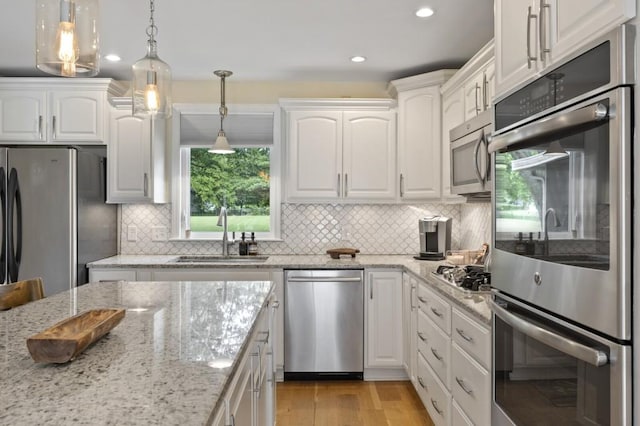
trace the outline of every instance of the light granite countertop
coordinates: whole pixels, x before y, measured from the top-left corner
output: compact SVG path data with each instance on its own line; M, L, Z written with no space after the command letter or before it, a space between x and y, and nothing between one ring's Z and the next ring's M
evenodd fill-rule
M431 274L445 261L431 261L417 260L408 255L374 255L358 254L355 258L345 257L338 259L332 259L327 255L267 255L268 259L263 262L248 263L218 262L214 263L200 262L176 262L180 255L118 255L90 263L88 268L188 268L192 269L203 268L249 268L288 269L335 269L368 268L400 269L407 272L426 283L460 308L488 326L491 324L491 312L487 304L488 294L472 293L441 281Z
M205 424L222 403L222 395L244 353L257 316L264 307L273 282L239 282L119 282L93 283L0 313L0 424L22 425L61 424L96 425ZM76 313L95 308L127 308L123 321L98 342L88 348L73 361L63 364L36 364L29 355L26 343L27 338ZM212 367L217 361L223 361L227 367Z

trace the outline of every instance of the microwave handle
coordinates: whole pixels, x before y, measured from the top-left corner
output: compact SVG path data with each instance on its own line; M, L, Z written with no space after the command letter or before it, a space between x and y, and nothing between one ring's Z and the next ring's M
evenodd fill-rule
M534 122L503 134L493 136L489 148L489 153L506 150L508 148L520 144L530 142L547 137L551 137L555 139L570 135L584 126L606 120L609 116L608 108L603 104L598 103L587 107L556 115L553 117Z
M478 139L475 145L474 150L474 164L475 168L474 170L478 181L484 185L484 177L481 175L480 166L478 163L479 156L478 158L479 149L482 144L484 140L484 135L483 131L481 135Z
M529 322L505 309L492 300L487 301L493 313L510 326L528 336L560 351L573 357L598 367L602 366L608 363L608 357L606 353L587 346Z

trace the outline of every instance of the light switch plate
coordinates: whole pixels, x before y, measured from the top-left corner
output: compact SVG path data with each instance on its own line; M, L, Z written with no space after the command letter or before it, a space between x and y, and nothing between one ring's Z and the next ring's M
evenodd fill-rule
M167 228L164 226L154 226L150 229L152 229L152 241L166 241L167 239Z
M137 241L137 227L134 225L129 225L127 228L127 241Z

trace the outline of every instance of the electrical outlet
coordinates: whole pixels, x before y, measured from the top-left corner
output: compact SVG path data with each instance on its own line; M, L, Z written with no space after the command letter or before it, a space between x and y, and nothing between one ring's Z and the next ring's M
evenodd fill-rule
M152 229L152 241L166 241L167 239L167 228L164 226L154 226L150 229Z
M137 227L134 225L129 225L127 228L127 241L137 241Z

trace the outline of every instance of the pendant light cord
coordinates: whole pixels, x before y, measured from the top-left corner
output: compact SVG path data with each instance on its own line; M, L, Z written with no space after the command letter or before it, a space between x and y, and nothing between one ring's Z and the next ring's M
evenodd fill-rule
M227 114L227 109L225 99L225 77L223 74L221 77L221 81L220 85L221 89L221 104L219 108L220 120L220 125L222 131L223 129L223 121Z
M150 14L149 25L147 28L146 33L149 38L148 42L152 44L155 44L155 37L158 33L158 29L156 25L155 26L154 15L155 7L154 0L150 0Z

